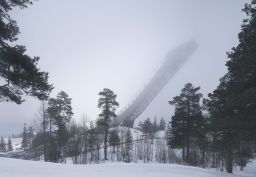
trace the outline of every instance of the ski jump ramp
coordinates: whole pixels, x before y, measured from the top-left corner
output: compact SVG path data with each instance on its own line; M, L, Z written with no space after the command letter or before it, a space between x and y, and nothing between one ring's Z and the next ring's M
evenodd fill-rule
M134 120L140 116L147 107L154 99L167 84L175 75L179 70L193 54L195 52L199 45L195 40L189 40L176 48L170 51L166 56L162 64L150 81L144 88L140 94L136 97L128 107L119 113L117 117L112 122L112 126L115 127L120 125L128 127L133 127Z

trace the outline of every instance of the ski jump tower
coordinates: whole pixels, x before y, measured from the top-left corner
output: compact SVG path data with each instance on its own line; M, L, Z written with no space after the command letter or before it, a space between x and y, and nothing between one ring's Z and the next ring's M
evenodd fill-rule
M184 43L168 53L159 69L158 70L150 81L142 91L127 108L120 112L117 117L112 123L112 126L118 126L120 125L128 127L133 127L134 120L139 117L142 113L164 87L171 79L176 73L185 63L195 51L199 45L195 40L191 40Z

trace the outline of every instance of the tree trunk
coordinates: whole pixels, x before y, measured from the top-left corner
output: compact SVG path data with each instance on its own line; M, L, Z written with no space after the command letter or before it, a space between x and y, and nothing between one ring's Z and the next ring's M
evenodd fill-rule
M227 152L226 165L226 169L228 173L232 173L233 167L233 161L232 152L232 148L228 148L229 150Z
M43 129L44 139L43 137L44 141L44 148L43 146L44 150L44 161L47 161L47 155L46 142L47 144L46 139L46 122L45 107L43 102Z
M107 160L107 144L108 132L107 125L105 128L105 132L104 145L104 160Z
M186 161L190 166L190 132L188 127L188 130L186 140Z
M232 131L232 127L230 126L228 130L227 135L228 141L226 149L227 150L226 153L226 169L228 173L232 173L233 167L233 140ZM230 119L228 119L228 124L231 125L230 123Z
M187 119L186 124L187 122L186 133L186 161L190 166L190 151L189 153L190 149L190 144L191 124L190 108L190 99L188 99L187 115Z

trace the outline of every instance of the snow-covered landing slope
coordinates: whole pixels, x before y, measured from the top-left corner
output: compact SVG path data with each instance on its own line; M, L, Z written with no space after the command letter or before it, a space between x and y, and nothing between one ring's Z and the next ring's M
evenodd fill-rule
M0 177L88 177L140 177L238 177L234 175L216 171L178 165L162 164L146 164L138 163L140 164L130 163L106 163L90 165L85 165L59 164L42 162L34 161L29 161L14 159L4 158L0 158Z
M235 174L248 177L256 177L256 159L252 160L246 165L246 166L242 172L239 167L234 170L233 169L234 174Z

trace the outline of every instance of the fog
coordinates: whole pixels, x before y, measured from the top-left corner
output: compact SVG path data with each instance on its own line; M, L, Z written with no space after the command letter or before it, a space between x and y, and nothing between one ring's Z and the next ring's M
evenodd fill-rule
M95 120L100 111L97 107L98 92L105 88L111 88L117 95L117 100L120 105L119 110L125 107L130 101L136 97L153 76L163 61L167 53L175 47L192 38L196 40L200 45L193 55L164 88L136 121L142 120L148 117L163 117L169 121L174 109L167 102L178 94L186 82L190 82L195 86L201 86L201 91L205 97L217 86L219 79L226 71L225 62L227 61L226 52L238 43L237 37L244 14L240 11L246 1L222 0L211 1L207 0L195 0L191 1L183 0L95 0L88 1L84 0L66 1L56 0L40 0L25 10L15 9L11 14L13 18L17 20L20 32L18 43L27 46L27 53L31 56L40 56L39 67L43 70L49 72L50 82L56 87L51 94L53 98L61 90L65 91L72 99L74 118L79 121L83 113L91 120ZM34 99L26 97L26 101L21 105L3 102L0 103L0 135L4 136L22 131L23 123L31 123L39 109L40 102Z

